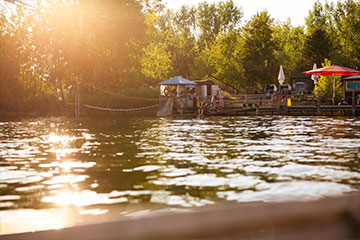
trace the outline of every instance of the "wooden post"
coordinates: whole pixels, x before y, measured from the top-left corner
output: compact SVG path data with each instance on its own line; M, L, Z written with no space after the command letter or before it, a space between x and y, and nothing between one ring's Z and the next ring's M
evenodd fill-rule
M262 96L260 95L258 103L258 106L261 106L262 102Z
M320 108L320 98L318 95L316 104L317 110L317 112L319 116Z
M77 107L78 109L77 114L78 112L78 117L80 117L80 94L78 94L78 103Z
M75 96L74 103L74 109L75 113L74 111L75 116L74 114L75 118L77 118L77 95L75 92L74 98Z
M281 105L281 94L279 94L278 99L279 99L278 102L278 107L280 111Z
M356 105L355 100L355 92L353 88L352 93L352 113L354 117L355 115L355 103Z

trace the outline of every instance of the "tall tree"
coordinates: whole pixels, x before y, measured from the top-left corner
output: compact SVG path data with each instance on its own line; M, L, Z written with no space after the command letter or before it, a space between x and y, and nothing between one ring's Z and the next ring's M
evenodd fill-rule
M331 6L327 4L324 7L319 1L315 2L313 7L305 21L307 31L304 44L300 66L301 66L301 70L305 70L310 69L315 62L319 67L324 58L331 58L333 54L333 46L331 36L329 33L333 30L333 23L329 16L332 10Z
M162 12L165 8L165 6L162 0L141 0L143 6L143 10L147 13L154 14L158 14Z
M301 59L300 58L300 54L303 50L304 43L305 39L305 32L304 27L292 27L290 21L282 23L277 23L274 28L274 32L273 34L275 43L277 47L275 51L275 56L280 65L283 65L285 72L296 72L301 71L300 67L299 67Z
M235 30L240 28L240 24L243 13L241 8L236 6L232 0L228 0L227 2L220 2L216 4L209 4L205 1L199 4L197 11L197 19L199 27L200 34L199 35L199 46L203 49L205 45L211 43L215 41L216 37L219 33L225 33L231 30Z
M211 50L208 52L210 53L206 61L206 64L212 66L215 71L210 74L223 84L225 85L234 87L235 85L239 87L246 87L243 81L244 77L244 70L241 63L241 56L240 52L241 46L241 40L239 31L230 31L225 34L219 34L215 41L211 46Z
M335 28L331 35L333 37L335 45L334 48L337 54L334 54L334 58L340 64L348 66L353 68L360 67L360 18L359 20L360 12L360 1L348 0L343 2L338 1L337 7L332 16L334 22Z
M314 31L318 29L321 29L328 25L328 22L326 14L324 7L320 2L319 0L318 0L314 3L313 8L313 9L309 11L309 15L308 16L305 20L306 30L307 28L307 33L311 34Z
M148 13L146 16L146 22L147 26L146 35L146 45L143 50L143 53L141 57L141 71L145 78L144 78L148 84L154 84L160 81L169 76L169 72L173 70L172 68L171 55L168 46L169 39L173 35L169 31L169 29L161 29L159 24L162 19L158 16L152 13Z
M328 34L324 29L320 28L314 30L308 35L305 38L304 46L302 56L302 61L301 66L303 70L310 69L313 64L316 63L319 67L325 57L326 58L331 58L332 46L331 40Z
M277 49L273 37L273 19L269 15L267 11L255 14L250 21L245 26L242 34L243 38L242 54L243 58L242 63L246 73L244 73L246 82L249 86L260 87L264 84L275 82L278 65L275 58L274 51Z
M45 95L49 93L46 84L43 80L43 76L38 74L37 69L38 65L33 61L36 60L32 43L32 32L35 19L31 11L18 7L11 12L1 11L0 18L0 67L0 111L20 112L24 112L32 110L36 111L43 107L44 104L34 103L40 99L45 100Z

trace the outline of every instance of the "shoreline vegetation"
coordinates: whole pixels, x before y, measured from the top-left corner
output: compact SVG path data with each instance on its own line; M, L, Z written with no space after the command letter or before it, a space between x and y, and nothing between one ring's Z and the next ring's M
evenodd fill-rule
M150 106L158 103L158 83L174 76L181 76L190 80L211 79L229 92L234 91L248 93L262 90L266 84L277 84L278 67L283 64L286 77L291 72L301 72L311 69L315 62L318 66L330 59L331 63L356 69L360 68L360 30L359 26L360 2L353 0L339 1L335 4L315 2L302 26L294 27L290 21L280 22L272 18L267 11L258 12L248 22L243 22L243 9L231 0L214 3L203 2L193 6L184 6L176 11L166 9L165 4L162 0L75 0L58 0L54 1L35 1L32 6L19 4L15 5L5 1L0 2L0 117L23 116L72 116L75 96L80 96L80 103L107 108L127 109ZM109 114L81 109L85 115L103 115ZM139 113L146 114L157 110L149 109Z

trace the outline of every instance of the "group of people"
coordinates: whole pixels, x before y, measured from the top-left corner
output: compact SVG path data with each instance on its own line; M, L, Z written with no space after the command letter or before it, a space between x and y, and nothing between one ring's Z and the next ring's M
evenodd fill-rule
M222 110L224 106L224 93L222 89L221 88L217 88L219 89L217 90L212 94L210 104L210 110L217 111L219 111L218 112ZM203 115L208 106L206 99L204 99L201 101L200 102L198 96L197 99L196 104L197 102L198 115Z
M220 88L213 93L213 94L211 98L211 109L214 110L221 111L223 109L224 105L224 93L222 89Z
M197 114L200 115L204 115L205 110L215 111L219 112L223 109L224 105L224 91L220 88L219 88L212 94L210 102L210 108L206 97L202 98L196 95L194 89L186 89L185 87L178 89L178 94L174 93L169 87L165 87L163 95L166 97L170 97L175 96L177 97L177 104L180 110L182 111L182 110L187 104L188 98L193 101L193 105L197 110Z

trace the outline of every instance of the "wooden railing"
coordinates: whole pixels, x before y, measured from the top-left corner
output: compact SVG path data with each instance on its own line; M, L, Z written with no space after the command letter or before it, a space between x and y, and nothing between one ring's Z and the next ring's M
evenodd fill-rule
M321 98L314 95L277 95L255 94L243 94L241 95L230 95L226 97L225 104L229 106L236 104L242 104L244 107L254 105L258 107L263 106L287 106L288 100L289 98L291 101L291 105L336 105L359 105L359 97L351 97L343 98L339 97L335 98Z
M312 94L302 95L291 94L285 95L253 94L243 94L239 95L226 95L224 101L224 108L213 107L211 103L211 95L205 99L199 96L200 101L205 100L208 104L207 108L204 112L209 115L232 115L251 114L251 112L257 112L254 114L260 114L264 115L271 114L308 115L344 115L351 116L360 115L360 98L356 96L344 98L319 98ZM195 114L196 112L196 105L189 108L186 103L181 103L189 97L179 98L174 97L174 108L176 109L175 113L191 112Z

